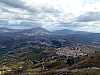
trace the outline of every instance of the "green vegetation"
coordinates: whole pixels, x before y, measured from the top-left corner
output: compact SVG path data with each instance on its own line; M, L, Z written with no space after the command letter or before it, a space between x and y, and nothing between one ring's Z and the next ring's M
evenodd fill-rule
M100 74L100 63L99 65L100 61L100 54L99 52L88 56L80 56L78 60L78 62L70 64L70 62L69 63L67 57L61 56L55 54L56 48L43 47L39 47L37 46L36 48L32 47L24 48L19 48L14 50L14 52L12 52L12 51L7 54L4 54L6 55L2 57L0 63L1 61L0 68L0 75L24 75L24 72L27 75L98 75ZM73 57L69 57L70 61L73 61L76 59ZM92 67L96 67L96 69L92 69ZM99 68L97 68L98 66Z

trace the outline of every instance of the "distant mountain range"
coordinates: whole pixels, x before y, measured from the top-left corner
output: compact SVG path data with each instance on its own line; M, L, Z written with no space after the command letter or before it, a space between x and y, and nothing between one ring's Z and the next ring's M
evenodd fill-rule
M93 33L88 32L80 31L75 31L67 29L57 30L53 31L49 31L45 29L40 27L36 27L29 29L13 29L1 27L0 29L0 33L39 33L37 34L45 33L55 35L66 35L79 34L92 34ZM95 34L94 32L93 35L94 34ZM98 34L99 34L100 33L98 33ZM97 33L96 33L96 34L97 34Z
M0 29L0 33L4 33L11 32L16 32L20 30L16 29L12 29L1 27Z
M79 31L67 30L69 29L60 30L52 31L52 32L39 27L35 27L37 28L25 29L12 29L4 28L0 28L0 43L5 41L8 42L5 40L11 40L9 41L14 40L12 41L16 40L14 41L18 40L16 41L20 40L31 41L35 38L36 42L37 41L45 39L46 40L45 42L51 41L55 39L56 40L65 40L72 41L80 43L88 44L98 46L100 46L100 34L98 33L94 33Z

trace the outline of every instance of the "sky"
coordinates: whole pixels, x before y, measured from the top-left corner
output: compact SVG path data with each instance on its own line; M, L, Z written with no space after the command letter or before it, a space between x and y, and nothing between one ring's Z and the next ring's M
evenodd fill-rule
M4 27L7 28L20 29L24 29L38 27L42 27L46 29L51 31L53 30L64 29L68 29L80 31L84 31L91 32L100 33L100 0L0 0L0 28Z

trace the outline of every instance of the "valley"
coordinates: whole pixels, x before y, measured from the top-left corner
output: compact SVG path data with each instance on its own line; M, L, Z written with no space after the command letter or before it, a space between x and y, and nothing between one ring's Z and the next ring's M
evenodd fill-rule
M100 34L96 33L82 32L68 30L58 31L51 32L41 28L32 28L34 29L22 30L19 31L19 30L12 32L13 31L9 29L1 30L0 34L0 75L99 75L100 73L100 41ZM4 32L5 30L7 31L5 32Z

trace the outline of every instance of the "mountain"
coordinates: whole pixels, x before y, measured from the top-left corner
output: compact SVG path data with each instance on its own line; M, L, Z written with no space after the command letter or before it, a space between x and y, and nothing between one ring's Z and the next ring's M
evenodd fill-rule
M14 44L14 47L19 44L26 43L30 41L31 42L37 44L35 43L39 44L42 43L40 44L44 44L55 47L54 45L57 45L57 47L59 46L60 48L61 44L65 45L63 46L70 45L78 43L81 43L86 45L90 45L98 47L100 47L100 34L98 33L92 33L80 31L75 31L66 29L62 30L58 30L54 31L51 32L40 27L36 27L36 28L29 29L19 30L15 29L17 30L11 29L7 29L3 28L3 29L1 28L2 33L1 31L0 34L0 43L1 47L3 45L7 45L7 48L9 48L13 46ZM3 32L4 30L8 30L10 32Z
M37 28L27 29L26 29L22 31L18 32L18 33L28 36L41 35L46 35L50 33L50 32L45 29L44 29L40 27L35 27Z
M18 29L12 29L1 27L0 28L0 33L5 33L12 32L16 32L20 30Z
M57 35L65 35L72 34L76 33L76 31L68 30L69 29L65 29L63 30L57 30L52 32L52 34Z
M12 29L4 28L0 28L0 33L3 32L8 32Z
M100 67L99 63L100 55L100 54L93 55L93 53L97 52L98 53L100 49L96 47L100 47L100 34L98 33L91 33L87 32L75 31L65 29L63 30L59 30L51 32L39 27L36 27L36 28L20 30L15 30L11 29L1 28L0 37L0 68L2 73L2 71L6 73L8 74L6 75L13 75L13 74L17 75L21 74L20 75L26 74L24 75L35 75L33 74L42 75L58 75L62 74L64 75L69 74L67 75L73 75L71 74L72 73L68 74L71 69L72 69L72 72L76 72L76 68L78 70L80 70L80 68L96 67ZM72 55L67 57L65 56L68 55ZM68 73L66 72L67 70L68 72ZM54 73L54 74L52 73L53 71ZM80 54L82 55L77 55ZM87 74L90 75L92 74ZM59 53L60 51L60 55ZM66 53L67 51L67 54ZM84 56L85 55L87 56ZM61 73L62 72L64 73Z
M24 35L28 34L39 35L46 34L55 36L56 35L61 35L62 36L67 35L80 34L91 34L88 32L78 31L68 30L70 29L57 30L53 31L49 31L45 29L40 27L36 27L29 29L13 29L1 27L0 29L0 33L16 33L20 34L18 33L22 34L26 34Z
M52 32L52 34L57 35L67 35L80 34L90 34L90 32L81 31L77 31L66 29L62 29L64 30L57 30Z
M99 48L100 44L100 33L95 33L80 31L76 31L65 29L63 30L57 30L53 32L52 31L52 36L51 37L62 40L66 40L71 42L72 40L75 44L75 42L80 43L82 43L88 45L96 46L97 47L98 46Z
M42 28L38 27L36 28L28 29L20 30L16 30L16 32L15 32L11 29L1 29L4 30L9 30L9 32L3 32L3 30L0 34L0 48L5 47L3 48L7 48L8 51L8 47L10 49L14 49L16 47L27 46L28 45L29 47L28 42L36 43L34 44L38 45L42 43L40 42L43 41L47 42L49 39L47 39L47 36L49 33L50 32Z
M23 36L33 36L42 35L46 35L50 33L50 32L40 27L34 27L36 28L26 29L14 29L4 28L0 28L0 36L20 36L18 35Z

